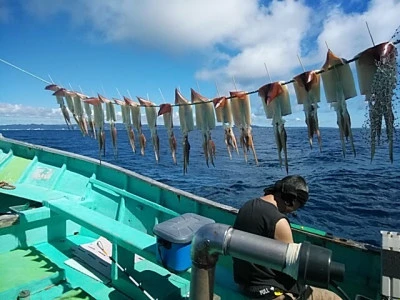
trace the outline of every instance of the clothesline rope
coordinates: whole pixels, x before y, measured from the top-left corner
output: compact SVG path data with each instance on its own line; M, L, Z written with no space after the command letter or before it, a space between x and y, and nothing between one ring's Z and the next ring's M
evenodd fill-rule
M45 83L50 84L55 84L52 82L50 82L36 75L17 66L5 60L0 58L0 61L16 69L37 79ZM190 105L195 105L213 102L214 98L213 99L206 101L193 103L177 104L171 104L172 107L176 107ZM223 97L223 98L230 99L240 96L248 95L258 93L259 89L253 91L240 93L240 94L235 96L235 95ZM323 69L319 70L314 73L319 74L326 72L335 68L342 65L337 64L337 65L332 66L325 70ZM349 60L345 60L344 64L343 65L349 64L355 61L359 58L357 54L356 56ZM291 79L280 84L284 85L287 85L294 82L294 79ZM158 105L150 105L152 106L139 105L137 106L144 107L160 107L162 104ZM400 43L400 39L397 40L391 43L395 45L399 43ZM118 105L117 103L113 103L113 104ZM215 98L219 98L221 97L217 97Z

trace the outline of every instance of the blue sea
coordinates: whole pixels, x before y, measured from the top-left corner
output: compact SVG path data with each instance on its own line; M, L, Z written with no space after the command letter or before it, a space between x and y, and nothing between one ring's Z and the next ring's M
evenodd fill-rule
M315 138L313 150L309 147L306 128L287 128L288 142L289 174L298 174L305 177L310 187L310 199L306 206L290 218L293 223L317 228L343 238L369 243L377 246L381 244L380 230L400 231L400 147L399 136L397 132L394 147L394 163L389 162L388 146L383 135L381 146L377 146L375 157L371 162L367 129L353 129L357 157L353 156L349 142L347 146L347 155L343 158L338 128L321 128L322 151L320 152ZM280 167L272 129L264 127L253 127L253 134L259 165L255 164L252 154L248 152L248 163L245 162L242 150L230 159L224 141L224 133L222 127L218 127L211 133L216 145L217 155L214 166L207 167L202 148L201 133L197 131L190 132L189 139L191 145L190 162L187 175L183 175L181 137L179 127L173 128L178 142L177 158L179 164L174 165L170 154L166 132L163 126L157 127L160 138L160 163L156 163L149 130L145 128L144 133L148 141L145 155L141 156L139 151L133 153L129 144L127 134L123 127L118 126L118 158L114 158L111 142L110 132L106 131L106 155L103 160L136 172L175 187L212 200L238 208L247 200L262 195L263 189L286 175L285 169ZM6 137L76 153L95 158L99 157L97 140L82 136L79 130L68 130L63 126L26 125L28 126L1 126L0 132Z

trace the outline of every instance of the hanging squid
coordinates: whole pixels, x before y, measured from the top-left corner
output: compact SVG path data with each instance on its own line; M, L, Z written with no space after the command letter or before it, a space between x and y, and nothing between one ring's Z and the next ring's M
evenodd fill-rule
M151 134L153 147L155 155L156 162L158 163L159 161L159 138L157 132L157 114L156 105L153 103L149 101L139 97L137 97L140 104L140 105L145 106L145 110L147 121Z
M71 112L76 123L79 127L82 133L83 134L84 134L83 129L82 129L80 120L79 120L75 110L73 97L74 98L76 93L68 90L65 90L64 92L64 96L67 104L68 110Z
M214 162L215 156L215 144L211 137L211 130L215 128L216 125L215 120L215 114L213 106L213 103L192 89L191 90L191 102L198 105L195 105L196 123L197 129L202 131L203 141L203 149L206 161L207 166L209 166L209 159L213 166L215 166Z
M321 75L327 102L335 109L337 116L337 122L339 129L343 155L345 157L346 153L345 140L350 140L351 145L354 156L356 155L351 127L351 122L350 115L347 109L346 100L358 96L355 87L353 75L350 68L345 59L342 59L333 54L331 50L328 50L326 61L322 67L324 71Z
M288 173L287 141L287 136L286 131L284 126L285 120L281 117L288 115L292 113L291 108L289 95L287 87L279 82L275 82L262 86L258 91L258 95L262 98L262 102L267 119L272 119L272 123L274 131L275 141L277 146L279 162L282 168L282 157L281 153L283 150L284 156L284 162L287 175Z
M183 173L186 174L189 163L190 146L188 138L188 133L194 130L194 124L192 108L188 101L181 94L178 89L175 89L175 103L179 108L179 112L180 126L183 136Z
M116 116L115 109L113 102L105 97L99 94L98 93L98 97L101 102L105 104L106 112L106 119L110 124L110 130L112 141L114 157L114 160L118 158L117 137L117 130L115 124L116 120Z
M57 102L59 105L68 129L70 129L71 124L69 114L65 106L63 98L66 90L55 84L50 84L45 87L45 90L49 90L55 92L51 95L57 96L56 97Z
M136 149L135 147L135 137L133 129L135 129L136 130L139 137L139 142L141 150L142 157L145 153L146 143L146 139L142 131L141 114L140 109L140 105L129 98L124 96L124 100L126 104L130 108L131 118L132 123L133 127L129 131L129 137L132 149ZM136 152L136 150L132 151Z
M258 166L258 161L253 141L253 138L251 130L251 116L250 99L249 95L242 91L235 91L230 93L231 99L231 103L233 119L235 124L240 130L241 134L240 139L240 144L243 150L246 164L248 160L247 157L247 153L251 148L256 163Z
M312 150L313 137L315 133L317 135L320 151L322 150L322 145L321 136L319 128L317 111L318 107L318 102L320 102L320 75L313 71L309 71L298 75L294 78L294 87L297 99L297 104L302 104L304 109L306 121L308 132L309 143Z
M374 157L376 144L376 138L379 146L381 132L382 120L385 119L386 131L389 148L389 158L393 164L393 150L394 118L392 99L397 80L397 68L396 59L397 51L395 46L389 42L385 42L370 48L357 55L356 67L361 95L365 95L369 110L369 118L371 145L371 162Z
M105 143L104 118L104 113L102 103L103 103L99 98L95 97L90 97L83 100L84 104L85 103L91 104L93 107L93 113L94 117L93 122L95 126L95 130L93 131L97 132L97 138L99 146L99 159L101 163L101 154L103 151L103 156L105 156Z
M129 106L127 105L125 101L122 101L118 99L113 98L114 102L121 107L121 110L122 122L124 125L127 132L129 141L133 152L135 153L136 152L135 141L135 137L133 132L131 119L130 110Z
M64 98L66 96L66 92L67 92L65 88L60 88L54 92L53 95L56 96L57 103L59 104L65 121L68 128L68 129L72 129L72 124L70 118L69 113L66 106L65 107ZM55 85L53 88L59 87Z
M172 105L170 104L161 104L159 109L158 116L164 115L163 116L164 122L164 126L166 127L169 140L169 144L174 164L177 164L176 157L177 142L173 131L173 112Z
M49 84L51 85L47 85L45 88L45 90L49 90L55 92L61 88L61 87L55 84Z
M213 100L217 121L223 123L224 133L224 140L227 147L228 153L231 160L232 158L231 152L235 150L239 155L239 152L236 139L232 128L233 124L231 104L231 100L224 97L220 97L213 99Z
M95 139L97 139L96 128L96 127L93 114L92 109L89 103L84 100L89 99L86 97L82 99L84 107L84 110L88 119L88 122L90 130L90 136L91 136Z
M86 98L86 96L80 93L76 92L74 92L73 97L73 102L74 110L76 114L79 124L81 131L84 136L89 135L87 122L82 105L82 100Z

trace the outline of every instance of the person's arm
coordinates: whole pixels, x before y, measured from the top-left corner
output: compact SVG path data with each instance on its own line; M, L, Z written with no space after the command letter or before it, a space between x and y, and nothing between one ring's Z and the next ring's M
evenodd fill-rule
M279 240L286 243L293 243L293 238L291 228L287 219L283 218L276 223L274 238L277 240Z

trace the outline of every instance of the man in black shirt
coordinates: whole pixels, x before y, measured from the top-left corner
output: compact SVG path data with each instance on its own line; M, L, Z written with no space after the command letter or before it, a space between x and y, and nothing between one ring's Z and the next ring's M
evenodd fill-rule
M289 176L277 181L274 185L264 189L264 196L246 202L239 211L233 228L243 231L278 240L288 243L293 243L293 237L289 221L286 215L304 206L308 199L308 194L309 190L306 181L300 176ZM234 280L240 287L244 293L251 298L258 299L295 299L301 295L306 299L318 300L341 299L337 295L330 291L313 287L305 288L298 285L296 280L284 273L238 259L233 258Z

